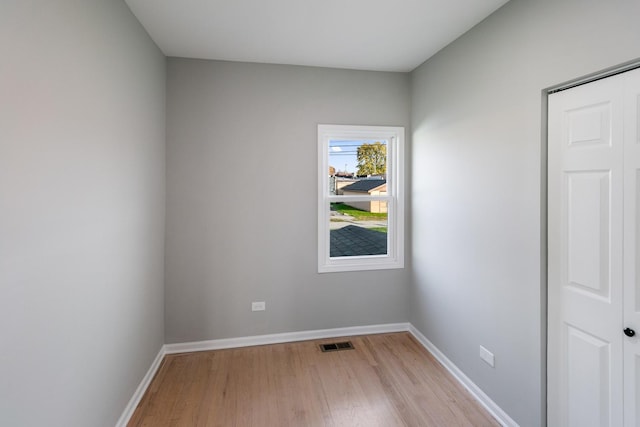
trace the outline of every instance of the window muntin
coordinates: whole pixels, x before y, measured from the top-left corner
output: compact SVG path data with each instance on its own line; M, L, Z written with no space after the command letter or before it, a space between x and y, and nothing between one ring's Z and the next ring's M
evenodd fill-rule
M403 195L401 167L403 160L404 129L399 127L318 125L319 166L319 217L318 222L319 244L318 268L320 272L399 268L403 268Z

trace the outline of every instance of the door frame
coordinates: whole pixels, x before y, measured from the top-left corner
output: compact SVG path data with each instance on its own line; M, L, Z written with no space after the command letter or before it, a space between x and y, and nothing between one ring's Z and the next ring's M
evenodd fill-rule
M547 397L547 370L548 354L547 350L548 338L548 252L548 146L549 141L548 126L548 99L551 94L620 74L640 67L640 58L639 58L556 84L541 90L541 152L540 161L541 179L540 212L541 224L540 229L541 271L541 291L540 295L541 301L541 337L541 358L542 364L541 371L541 399L543 403L541 419L547 426L547 408L548 404Z

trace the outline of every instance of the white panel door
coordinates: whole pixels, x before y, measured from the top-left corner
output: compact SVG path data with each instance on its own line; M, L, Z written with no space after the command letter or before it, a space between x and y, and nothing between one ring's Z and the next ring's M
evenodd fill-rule
M623 420L623 229L623 109L621 80L614 77L549 95L548 200L548 418L550 427L623 426Z
M640 200L640 146L640 69L622 74L624 78L624 232L624 326L635 330L640 335L640 276L638 270L640 255L639 247L640 241L640 210L638 204ZM624 409L625 427L640 426L640 341L637 335L630 338L624 337Z

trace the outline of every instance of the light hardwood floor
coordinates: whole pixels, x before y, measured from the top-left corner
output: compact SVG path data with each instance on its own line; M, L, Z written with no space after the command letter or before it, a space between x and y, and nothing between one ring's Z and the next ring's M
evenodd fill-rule
M500 426L449 373L407 332L329 339L172 355L167 355L128 425L132 426L262 426L348 426L379 427L406 426ZM325 353L319 351L319 344L350 340L356 349Z

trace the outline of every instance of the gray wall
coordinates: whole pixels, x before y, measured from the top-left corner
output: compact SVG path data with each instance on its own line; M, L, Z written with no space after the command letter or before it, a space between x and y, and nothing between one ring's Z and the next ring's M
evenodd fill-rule
M399 125L409 127L409 74L402 74L225 62L169 59L167 75L167 217L166 278L166 343L408 321L407 270L317 274L317 124ZM250 303L259 300L266 300L267 311L251 313Z
M3 0L0 8L0 424L8 426L113 426L163 343L164 137L165 89L165 59L122 1L104 0L86 2L69 0L41 1Z
M640 1L535 1L513 0L412 73L413 156L412 160L413 284L410 290L411 322L522 426L537 426L543 424L545 315L544 243L541 239L545 209L542 165L545 161L542 89L640 57ZM478 358L480 344L495 352L496 366L494 370Z

